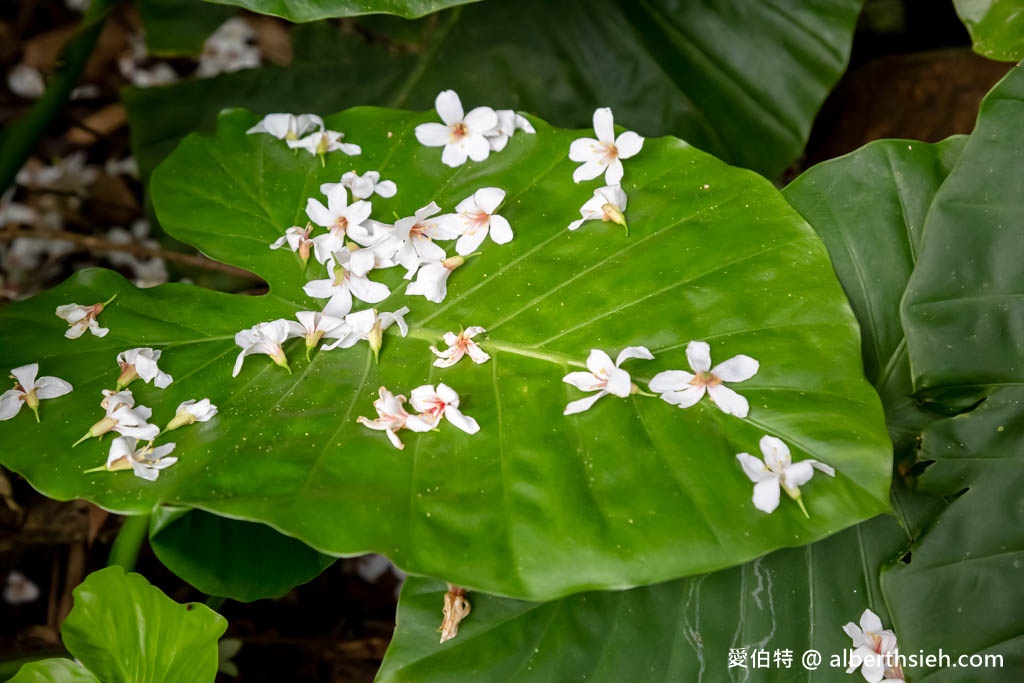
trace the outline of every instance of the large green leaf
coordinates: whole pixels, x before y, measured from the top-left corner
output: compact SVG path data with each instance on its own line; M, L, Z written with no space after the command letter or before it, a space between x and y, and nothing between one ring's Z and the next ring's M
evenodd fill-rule
M955 9L971 35L974 51L989 58L1004 61L1017 61L1024 58L1024 0L954 0Z
M626 591L584 593L548 603L531 603L470 593L472 610L454 639L440 646L437 633L446 585L432 580L410 578L402 589L397 618L398 627L376 680L380 683L403 681L593 681L597 682L646 681L852 681L843 667L830 666L831 658L851 646L841 627L870 608L891 624L878 585L878 567L896 559L908 542L906 533L892 517L880 517L823 541L797 549L787 549L727 571ZM804 651L816 649L824 658L820 668L811 675L800 661ZM747 668L728 668L731 649L746 650ZM767 650L772 658L768 668L752 668L754 650ZM789 667L774 660L774 651L789 649L793 656Z
M294 587L312 579L333 563L335 558L323 555L297 540L279 533L265 525L226 518L196 509L159 507L151 519L150 545L160 561L177 575L204 593L242 601L250 601L283 596Z
M886 422L897 450L902 450L914 440L931 416L914 401L906 342L900 318L900 304L920 248L925 219L934 196L960 154L967 137L959 136L934 145L904 140L889 140L874 142L846 156L814 166L785 188L784 195L823 238L837 273L861 326L865 373L882 398L886 413Z
M765 179L734 169L675 139L649 140L626 171L631 237L611 223L592 222L576 233L565 229L594 187L573 185L566 151L577 134L537 123L536 136L520 135L485 162L452 170L440 164L438 149L419 147L411 131L428 116L361 107L328 121L364 147L361 158L328 156L326 167L268 137L244 134L257 118L243 111L225 114L215 138L190 137L153 177L154 202L167 231L220 260L251 269L271 283L266 298L232 296L176 285L138 292L114 274L93 270L0 315L0 334L9 364L42 361L42 370L77 384L72 396L43 404L44 430L25 418L0 424L5 463L55 498L85 497L115 511L140 513L166 502L268 524L333 555L381 551L404 569L507 595L544 599L588 588L638 585L738 564L782 546L806 544L888 508L890 450L877 397L863 377L856 326L819 239ZM406 216L432 199L449 208L483 185L508 189L503 212L517 233L510 245L491 245L453 274L443 306L404 296L399 272L382 276L397 292L380 310L411 306L409 338L387 337L379 367L365 347L316 354L310 364L292 347L293 376L254 356L237 379L230 378L235 331L313 305L300 286L320 272L267 245L288 226L303 221L306 198L351 167L379 170L400 187L394 200L374 200L378 217ZM164 422L182 399L208 397L222 409L214 421L173 433L182 461L151 484L126 475L82 475L80 469L102 462L104 446L92 440L70 452L67 446L94 421L99 389L114 381L114 353L138 345L160 347L175 382L165 391L141 385L136 396ZM641 384L659 370L686 367L684 348L691 339L707 339L717 360L748 352L762 363L757 376L738 387L753 405L748 420L727 416L706 401L684 412L655 398L605 399L580 417L562 417L564 405L581 394L560 381L594 349L646 344L659 358L627 365ZM377 386L403 391L440 380L453 385L483 429L474 437L452 429L408 437L404 453L354 420L370 414ZM809 520L788 500L771 516L757 511L735 453L753 450L764 433L777 435L793 447L795 459L814 457L836 467L836 479L820 476L808 485ZM428 348L443 331L480 324L490 331L481 345L494 356L486 365L437 370ZM53 311L58 303L103 301L115 292L120 297L103 315L110 335L68 342Z
M204 605L176 603L138 574L125 574L121 568L114 566L92 573L74 590L74 606L61 628L62 639L68 650L82 665L78 668L67 660L51 660L26 666L14 680L29 683L50 681L102 681L106 683L201 683L214 681L217 670L217 641L226 629L227 621Z
M570 0L562 2L493 0L466 6L441 15L438 25L416 52L395 51L322 25L311 33L331 32L329 40L313 40L320 48L316 61L299 63L289 69L270 67L194 83L126 92L135 154L145 173L185 135L196 130L211 130L218 110L242 105L262 113L286 110L324 112L365 104L428 109L438 91L454 87L468 103L525 109L563 126L587 126L594 105L613 106L622 122L646 135L674 134L728 161L775 177L801 152L820 104L845 68L861 0L686 0ZM299 46L311 39L305 34L294 39Z
M1020 386L995 390L979 407L968 413L932 423L924 433L921 458L935 461L920 479L922 491L955 499L912 548L912 562L894 566L882 573L882 586L905 652L939 653L940 648L952 657L952 667L941 669L935 666L921 667L922 675L913 676L914 683L931 682L1020 680L1024 673L1024 580L1024 507L1020 493L1024 488L1024 391ZM1001 664L973 667L966 679L958 657L963 655L1001 656Z
M480 0L207 0L213 2L242 7L251 11L280 17L295 22L307 22L330 18L380 13L391 14L409 18L421 17L449 7L475 2Z
M1024 361L1019 349L1024 348L1024 268L1019 267L1024 249L1024 207L1019 198L1024 195L1024 68L1018 65L983 99L976 128L953 171L937 193L926 222L925 236L902 308L915 388L935 392L954 388L963 391L986 384L1024 383Z

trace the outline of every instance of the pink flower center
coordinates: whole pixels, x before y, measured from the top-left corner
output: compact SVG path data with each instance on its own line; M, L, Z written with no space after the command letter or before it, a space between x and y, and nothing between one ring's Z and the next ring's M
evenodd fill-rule
M722 380L715 375L709 372L698 372L695 376L689 383L692 386L697 386L712 387L722 384Z

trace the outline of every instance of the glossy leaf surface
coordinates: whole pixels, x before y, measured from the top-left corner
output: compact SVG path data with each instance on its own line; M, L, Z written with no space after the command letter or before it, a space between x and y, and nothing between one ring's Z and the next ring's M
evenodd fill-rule
M49 681L128 683L143 681L154 683L204 683L213 681L217 672L217 640L225 632L227 621L202 604L178 604L138 574L127 574L117 566L93 572L74 591L74 606L60 629L64 645L80 664L65 660L50 660L25 666L14 680L24 683L42 683Z
M1003 61L1017 61L1024 58L1024 2L1020 0L954 0L955 9L971 35L974 51L988 58Z
M983 99L977 125L955 167L937 194L926 221L925 236L902 309L916 389L934 393L950 387L962 391L992 383L1024 383L1024 293L1024 269L1020 265L1024 247L1024 207L1019 198L1024 195L1024 68L1017 66Z
M910 378L909 358L900 316L900 303L916 262L928 211L936 192L957 160L967 137L959 136L934 145L904 140L888 140L872 143L848 155L814 166L786 187L782 193L821 236L861 326L865 373L882 398L890 435L897 450L910 445L931 416L917 404Z
M334 562L335 558L323 555L296 539L281 534L266 525L226 518L196 509L159 507L151 519L150 544L158 559L174 573L205 594L243 601L281 597L297 586L311 580Z
M397 15L407 18L415 18L436 12L446 8L478 1L479 0L207 0L213 2L241 7L257 13L273 15L295 22L309 22L323 19L381 13Z
M0 315L0 339L13 349L11 364L41 360L43 373L65 377L78 387L69 397L44 403L42 429L24 418L0 424L0 436L13 444L4 461L53 498L86 497L118 512L145 512L162 502L268 524L329 554L384 553L404 569L503 594L544 599L579 590L644 584L737 564L782 546L806 544L888 508L890 450L877 397L863 378L857 328L817 236L768 182L749 172L734 169L674 139L650 140L627 168L629 238L619 226L595 221L574 233L565 229L598 183L574 185L566 152L576 134L537 123L537 136L517 135L500 155L453 170L440 164L440 150L417 145L412 128L434 116L364 108L342 113L328 122L364 148L360 158L328 156L326 166L266 136L245 136L256 117L242 111L226 114L215 139L191 137L152 179L159 218L171 234L218 259L255 271L271 284L267 297L233 296L177 285L138 292L112 274L94 270ZM303 208L319 185L351 168L379 170L400 188L394 200L374 200L375 216L403 217L433 199L448 209L484 185L508 189L502 210L516 234L509 245L487 245L451 276L447 300L439 306L406 296L399 272L380 275L396 292L379 310L410 306L411 335L404 340L388 332L378 366L364 345L302 358L301 341L289 348L293 376L256 355L231 379L235 331L315 305L300 288L321 271L267 245L304 217ZM136 396L163 424L185 398L209 397L222 411L213 421L173 432L181 461L151 484L124 473L83 476L80 470L103 462L105 446L92 440L70 452L67 446L95 420L100 389L116 378L115 353L142 344L165 350L161 363L176 381L165 391L139 385ZM627 345L647 345L658 360L627 362L635 381L644 384L656 371L686 367L684 348L693 339L708 340L716 363L745 352L761 361L759 374L736 387L753 406L745 421L725 414L706 400L684 412L654 397L605 398L583 415L565 418L563 407L583 394L561 382L596 347L615 353ZM441 380L454 387L483 429L473 437L447 426L437 433L405 436L405 452L354 420L371 412L379 385L400 392ZM788 498L772 516L757 511L735 453L754 451L765 432L786 440L798 460L813 457L836 467L837 478L817 477L804 489L810 520ZM490 363L439 370L429 349L444 331L482 324ZM101 315L111 334L68 342L53 311L58 303L103 301L115 292L120 298Z
M271 67L163 88L129 91L126 100L132 125L133 151L145 175L188 132L212 130L216 115L222 108L244 106L264 114L286 109L324 113L360 104L429 109L437 92L452 87L468 104L523 109L561 126L586 126L595 106L612 106L621 122L646 135L674 134L728 161L775 177L800 153L821 103L845 68L861 0L719 0L713 3L665 0L587 0L506 2L494 0L470 5L442 14L416 50L399 53L323 25L296 37L297 61L290 69Z

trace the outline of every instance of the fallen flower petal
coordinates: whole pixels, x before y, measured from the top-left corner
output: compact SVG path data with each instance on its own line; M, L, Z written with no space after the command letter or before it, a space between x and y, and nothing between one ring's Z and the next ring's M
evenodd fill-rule
M785 491L789 497L796 501L805 517L809 515L802 501L799 487L812 479L814 468L834 478L835 470L831 467L814 459L809 459L793 463L788 446L778 438L766 435L761 438L759 444L764 457L764 462L747 453L739 453L736 457L748 478L754 483L753 501L756 508L767 513L773 512L778 506L780 499L780 489Z
M50 376L37 377L39 367L37 362L12 369L10 375L15 381L14 388L3 393L0 397L0 421L10 419L17 415L23 405L27 405L33 412L37 423L40 421L38 409L40 400L54 398L70 393L73 389L71 384L59 378Z
M644 346L631 346L624 349L619 353L614 364L608 354L598 349L592 349L586 362L589 372L576 371L563 376L563 381L583 391L590 392L597 392L596 395L570 402L565 409L562 415L570 415L588 410L602 396L609 394L625 398L640 391L632 382L629 373L619 367L626 360L634 358L652 360L655 356Z
M95 336L104 337L109 332L108 328L100 327L97 320L98 315L115 299L116 295L105 302L87 306L76 304L61 305L56 308L56 315L68 322L69 328L65 333L65 338L76 339L82 336L87 329Z

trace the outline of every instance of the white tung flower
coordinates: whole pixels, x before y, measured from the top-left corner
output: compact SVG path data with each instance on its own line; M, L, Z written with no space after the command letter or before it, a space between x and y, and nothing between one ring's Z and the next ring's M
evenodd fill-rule
M313 229L311 224L307 224L305 228L294 226L287 229L284 235L271 244L270 248L275 250L279 249L287 244L290 250L298 254L304 263L307 263L310 253L310 249L314 244L314 240L310 237Z
M218 408L208 398L204 398L198 401L191 399L183 402L178 406L175 416L164 429L165 432L170 431L199 422L204 422L208 421L218 414Z
M897 638L892 630L883 630L881 619L871 609L867 609L861 614L860 625L850 622L843 626L843 630L851 639L855 649L851 652L850 659L851 664L847 670L848 674L860 667L862 676L870 683L878 683L882 681L902 681L905 676L895 657L898 653Z
M258 323L249 329L238 332L235 336L235 343L242 349L237 358L233 369L232 376L237 377L241 370L245 357L252 354L268 354L274 363L291 373L286 356L281 345L293 335L289 320L280 319L275 321Z
M136 476L149 481L153 481L157 479L161 470L171 466L177 462L177 457L167 457L176 447L176 443L169 443L154 448L152 442L142 447L138 447L138 438L122 436L114 439L111 443L106 465L102 468L112 472L131 468Z
M147 422L152 417L152 410L145 406L135 406L135 402L132 392L128 390L118 391L103 390L103 398L100 405L106 412L105 417L93 425L72 447L76 446L89 438L100 437L112 431L116 431L123 436L128 436L144 440L151 440L156 438L160 432L160 428Z
M445 250L435 243L434 239L453 239L460 234L439 219L429 220L442 210L436 203L432 202L417 210L414 215L400 219L392 226L373 222L373 239L358 235L351 236L355 241L371 250L378 259L386 263L397 263L406 268L405 279L411 279L422 263L443 260L446 256Z
M347 330L344 320L338 317L321 312L307 311L296 312L296 317L299 322L287 321L290 328L290 336L305 338L306 350L308 360L310 352L324 337L336 339L345 334Z
M434 427L438 425L442 418L446 419L452 424L464 432L471 434L477 433L480 428L476 420L463 414L459 409L459 396L452 388L443 383L439 383L436 388L430 385L423 385L412 390L410 397L410 403L420 413L419 417Z
M350 348L363 339L367 341L376 359L382 345L383 331L392 325L397 324L403 337L407 335L409 329L403 317L409 312L408 307L403 307L395 311L379 313L376 309L368 309L345 315L344 326L333 335L338 340L323 347L325 351L337 348Z
M368 303L377 303L387 298L390 294L390 289L384 284L370 280L366 275L375 266L372 250L362 249L355 251L343 248L334 253L325 263L330 278L311 281L304 285L304 292L314 298L329 299L323 312L336 317L344 316L351 311L353 297Z
M288 146L293 149L304 149L313 155L320 157L323 164L323 156L327 153L333 151L340 151L347 155L352 156L362 154L360 145L340 142L344 135L340 132L328 130L321 130L296 140L287 140Z
M170 375L160 370L157 363L162 354L161 350L146 347L128 350L118 354L117 361L121 369L121 373L117 381L115 389L119 391L127 386L136 379L142 378L145 383L152 383L159 388L165 388L171 384L173 379Z
M69 323L69 328L65 333L65 337L69 339L76 339L82 336L87 329L96 337L104 337L109 332L108 328L100 327L97 320L98 315L115 299L116 295L105 302L87 306L76 304L70 304L57 306L55 314Z
M490 356L480 348L472 338L487 331L481 326L470 326L457 335L452 332L446 332L443 336L445 343L449 345L443 352L431 345L430 349L438 358L432 364L437 367L446 368L454 365L467 354L475 364L481 364L489 360Z
M401 395L396 396L384 387L379 387L379 398L372 403L378 414L378 418L372 420L361 416L357 418L356 422L374 430L385 431L393 446L398 449L404 449L404 444L397 435L397 431L401 429L408 429L415 432L426 432L434 429L434 425L428 422L419 416L411 415L406 411L403 405L407 398Z
M420 268L416 276L416 280L408 285L405 291L405 295L422 295L429 301L436 303L441 303L447 295L447 281L452 272L466 262L463 256L456 256L429 263Z
M382 197L387 198L395 196L398 186L391 180L380 181L380 173L376 171L368 171L361 176L354 171L349 171L342 175L341 184L350 189L354 197L361 199L367 199L375 193Z
M35 415L35 420L39 422L38 406L40 400L54 398L70 393L73 389L71 384L59 378L50 376L37 377L39 367L37 362L12 369L10 375L15 381L14 388L6 391L0 396L0 421L11 419L20 412L22 405L27 405Z
M324 124L322 118L316 115L306 114L297 116L290 114L278 113L267 115L253 127L246 131L247 134L265 133L282 140L296 140L315 129L324 131Z
M668 371L659 373L653 377L649 385L651 390L659 394L662 399L681 408L693 407L707 392L711 400L724 412L744 419L749 413L749 404L745 398L723 384L727 382L740 382L752 378L760 368L757 360L745 355L737 355L715 366L711 367L710 346L704 341L692 341L687 345L686 354L690 365L696 374L684 371Z
M756 508L769 514L778 507L780 499L780 489L785 490L788 496L797 502L805 517L809 517L801 497L799 487L812 479L814 468L834 478L835 470L831 467L814 459L806 459L793 464L788 446L778 438L766 435L760 439L759 445L764 457L764 462L747 453L740 453L736 456L748 478L754 482L753 502Z
M571 143L569 154L571 160L582 164L572 173L575 183L596 178L603 173L607 184L612 185L620 183L623 176L623 166L621 160L635 156L642 148L645 139L631 130L615 137L613 115L610 108L600 108L594 111L593 123L597 139L589 138L580 138Z
M625 227L628 235L628 225L624 216L627 203L627 195L619 185L609 185L596 189L591 199L587 200L580 209L581 218L570 223L568 229L575 232L585 221L599 220L616 223Z
M502 151L506 146L509 139L518 129L528 134L535 134L536 132L529 120L512 110L495 110L498 121L497 125L485 134L492 152Z
M571 402L565 408L563 415L571 415L588 410L599 399L608 394L625 398L639 391L628 373L619 366L626 360L634 358L651 360L655 357L645 346L631 346L623 349L613 363L609 355L600 349L592 349L586 362L589 372L572 372L564 377L562 381L586 392L598 392L591 396Z
M415 130L416 139L422 144L431 147L444 146L441 162L450 167L461 166L468 158L474 161L481 161L487 158L491 150L490 144L485 136L498 125L498 116L492 108L483 106L475 108L465 115L459 96L453 90L445 90L438 94L435 103L437 112L444 123L426 123L418 125Z
M506 244L512 240L513 232L509 223L505 218L494 213L504 200L506 195L504 190L494 187L478 189L474 194L460 202L456 207L456 213L443 215L439 220L459 236L456 246L456 252L463 257L474 252L489 234L496 244Z
M344 238L349 235L354 239L359 236L364 241L372 236L372 230L364 225L372 212L372 203L360 199L348 205L347 188L339 183L322 184L320 189L327 197L328 203L325 207L319 200L312 198L307 199L306 213L312 222L329 230L327 234L318 236L312 239L316 257L320 263L324 263L336 251L344 246Z

